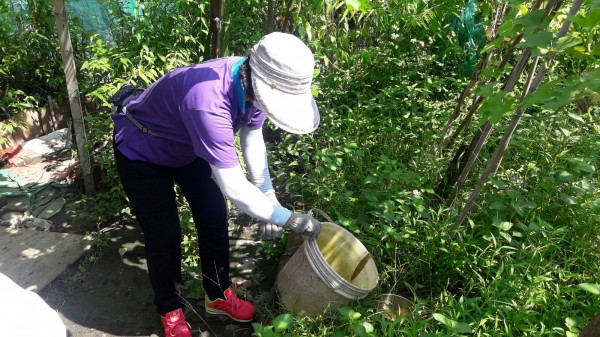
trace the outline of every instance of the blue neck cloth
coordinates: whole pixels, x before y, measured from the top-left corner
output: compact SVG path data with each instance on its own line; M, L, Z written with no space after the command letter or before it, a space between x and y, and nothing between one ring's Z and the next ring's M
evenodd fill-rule
M242 63L248 58L245 57L235 62L232 70L232 74L234 85L236 89L238 104L242 115L246 115L245 102L246 102L245 97L245 92L239 75L239 71Z

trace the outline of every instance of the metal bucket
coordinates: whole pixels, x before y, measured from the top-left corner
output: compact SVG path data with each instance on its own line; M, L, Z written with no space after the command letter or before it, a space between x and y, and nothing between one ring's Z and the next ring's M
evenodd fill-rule
M323 313L328 309L333 312L339 307L347 304L353 300L364 298L374 289L378 281L378 272L375 264L370 254L361 242L345 229L331 222L323 222L321 233L316 240L306 240L285 265L281 269L277 277L276 283L281 302L288 311L307 316L315 316Z

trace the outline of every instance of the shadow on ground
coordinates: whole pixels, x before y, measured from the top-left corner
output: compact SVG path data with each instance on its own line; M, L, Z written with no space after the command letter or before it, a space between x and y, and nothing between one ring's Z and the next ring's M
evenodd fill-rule
M67 329L70 336L147 336L160 333L160 324L152 302L152 292L148 280L140 231L132 226L119 225L108 228L103 234L103 242L96 242L100 246L93 249L86 258L92 262L79 261L73 265L62 275L39 293L51 307L58 311ZM121 256L118 249L128 244L132 249Z
M115 224L100 230L101 234L96 241L97 248L93 249L77 262L70 266L68 270L42 290L39 294L51 307L58 311L68 331L68 336L79 337L146 336L164 336L160 317L155 311L152 301L153 296L147 274L142 233L136 225ZM253 335L251 323L238 323L225 316L205 316L201 301L189 299L190 306L185 311L188 320L194 330L194 336L244 337ZM259 306L272 302L274 298L273 286L277 265L271 261L266 271L269 275L264 279L247 282L244 291L252 294L253 302ZM243 260L255 260L252 256L246 255ZM53 219L58 228L62 220ZM237 247L232 244L232 256ZM256 321L260 321L260 308ZM242 263L234 261L242 267ZM237 240L245 242L250 240Z

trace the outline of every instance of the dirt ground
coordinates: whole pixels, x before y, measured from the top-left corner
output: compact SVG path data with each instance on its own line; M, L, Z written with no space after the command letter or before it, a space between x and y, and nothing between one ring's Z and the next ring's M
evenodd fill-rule
M64 272L38 293L48 304L58 312L70 335L75 337L118 336L163 336L163 332L160 317L155 311L152 292L147 274L142 233L136 223L125 223L109 218L103 223L91 223L80 210L75 211L69 205L78 200L82 189L81 182L69 186L63 195L67 203L59 212L48 219L52 222L49 231L93 236L94 245ZM232 274L239 270L240 274L232 275L245 284L238 288L238 293L247 294L258 309L258 316L254 321L260 321L276 304L274 281L280 261L266 261L257 250L257 238L250 236L255 235L258 224L232 210L230 217L230 232L236 235L232 241ZM8 162L0 164L0 169L4 165L23 167L44 162L44 171L54 171L59 159L71 159L65 140L69 136L67 131L63 137L59 130L49 135L28 142L30 147L23 146L12 152ZM195 331L194 336L251 336L253 330L250 323L241 324L221 316L205 317L201 301L188 298L189 305L186 310L186 316ZM30 173L36 177L40 172ZM67 174L61 181L71 177ZM7 209L2 202L0 208Z
M143 238L139 228L134 224L113 223L99 229L93 224L85 223L82 218L66 208L50 219L53 223L53 231L85 234L96 233L95 246L38 294L53 308L57 310L68 331L68 336L79 337L145 336L163 336L162 325L152 302L152 291L148 279L144 255ZM186 316L194 331L194 336L252 336L253 330L250 323L238 323L222 316L205 317L200 300L189 300L190 304L186 310ZM264 291L272 298L273 277L260 285L260 292ZM123 253L123 246L128 249Z

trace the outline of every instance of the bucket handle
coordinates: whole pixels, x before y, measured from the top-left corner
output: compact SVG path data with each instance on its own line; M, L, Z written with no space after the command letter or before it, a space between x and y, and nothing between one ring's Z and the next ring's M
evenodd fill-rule
M333 223L333 221L329 215L323 211L319 209L315 208L309 210L307 214L312 217L313 217L314 212L316 212L323 216L327 221ZM286 249L284 253L285 256L289 256L294 254L296 250L301 246L297 245Z
M333 223L334 222L328 214L321 210L317 208L313 208L309 210L308 214L309 216L313 216L314 212L318 213L322 216L329 222Z

